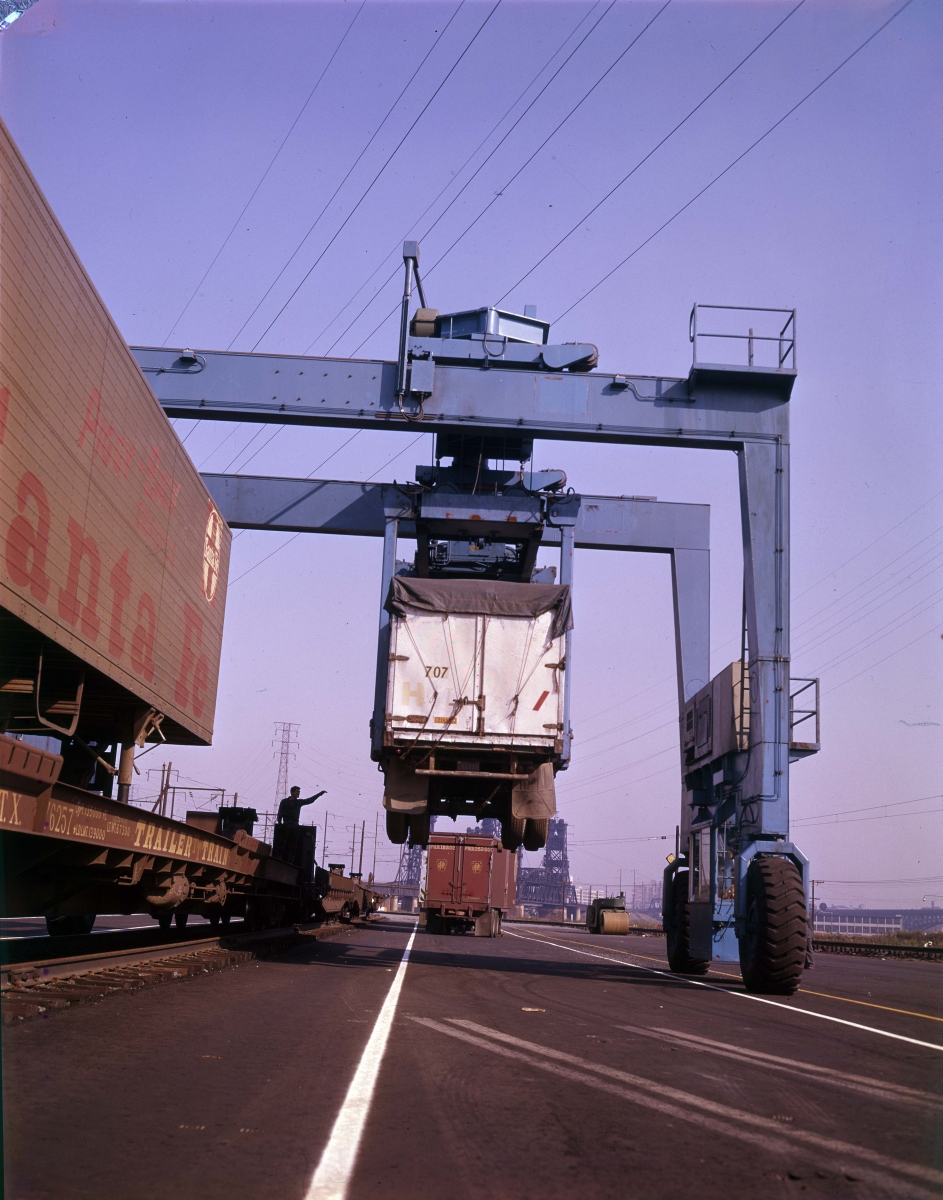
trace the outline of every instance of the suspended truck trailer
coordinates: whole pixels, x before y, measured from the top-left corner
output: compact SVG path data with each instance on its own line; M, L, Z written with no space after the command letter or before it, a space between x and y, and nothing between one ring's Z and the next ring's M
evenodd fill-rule
M565 642L572 623L569 586L472 579L393 578L386 607L391 616L382 757L388 832L394 842L405 842L408 832L415 844L427 844L432 812L496 817L502 821L502 842L506 850L539 848L546 842L549 820L556 813L554 773L563 762L567 679Z

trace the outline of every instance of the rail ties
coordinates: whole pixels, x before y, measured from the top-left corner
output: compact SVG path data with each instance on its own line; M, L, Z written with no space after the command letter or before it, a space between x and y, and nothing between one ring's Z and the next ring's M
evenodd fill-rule
M321 940L335 936L352 924L305 926L207 939L186 949L180 945L147 946L67 958L41 960L5 965L0 993L0 1019L4 1025L80 1004L94 1002L116 993L136 991L148 985L208 974L254 960L280 955L309 939Z

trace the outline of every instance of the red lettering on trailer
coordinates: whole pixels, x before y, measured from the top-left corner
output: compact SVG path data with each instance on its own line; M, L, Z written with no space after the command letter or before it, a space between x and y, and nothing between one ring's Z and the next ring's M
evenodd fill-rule
M545 701L550 694L548 690L545 690L540 696L537 702L534 706L533 711L539 711Z
M182 707L189 707L197 718L201 717L205 704L205 693L209 683L209 667L206 655L199 652L202 646L204 621L188 602L184 602L184 635L180 674L175 687L175 700Z
M29 587L30 593L39 603L46 603L52 583L45 572L50 532L50 507L45 489L39 479L29 470L22 476L17 487L16 500L17 514L10 522L5 547L7 568L12 579L21 587ZM35 528L25 513L30 499L37 510Z
M124 651L125 641L121 634L121 630L125 603L130 599L132 582L128 568L129 552L127 548L110 572L109 579L113 594L108 646L110 653L119 659Z
M100 623L97 613L101 568L101 557L99 547L92 537L85 535L83 529L73 517L69 517L67 528L70 545L70 558L66 584L58 590L58 615L73 626L80 620L82 632L93 641L97 640L100 630ZM88 562L88 577L86 585L86 599L84 604L79 601L79 585L83 560Z
M153 599L146 593L142 593L138 603L137 610L138 623L133 633L131 647L131 663L137 673L147 681L152 681L155 671L154 657L157 622L156 610Z

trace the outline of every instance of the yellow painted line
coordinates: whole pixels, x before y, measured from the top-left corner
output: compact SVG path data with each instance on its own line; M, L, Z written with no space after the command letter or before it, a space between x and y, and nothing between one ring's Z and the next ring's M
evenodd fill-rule
M797 990L802 993L843 1002L864 1006L943 1023L943 1017L936 1016L860 1000L819 992L807 988L801 987ZM631 957L643 958L649 961L662 962L667 960L606 946L608 951ZM741 976L722 971L710 970L707 974L739 980ZM560 938L574 944L579 944L577 939L571 939ZM548 936L540 932L540 936L547 937Z
M827 998L879 1009L896 1013L913 1016L924 1019L928 1019L932 1021L943 1022L943 1017L934 1016L929 1014L925 1014L864 1001L822 993L801 987L800 992Z

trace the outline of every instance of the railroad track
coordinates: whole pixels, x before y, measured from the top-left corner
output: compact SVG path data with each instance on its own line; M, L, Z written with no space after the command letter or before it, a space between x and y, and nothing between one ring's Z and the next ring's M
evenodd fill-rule
M150 936L140 937L133 943L117 949L93 945L82 953L5 963L0 966L0 1018L5 1025L79 1004L93 1002L113 994L138 990L148 985L212 973L257 959L274 957L310 939L321 940L338 935L350 925L336 923L296 926L259 932L240 932L207 937L194 936L156 945Z

